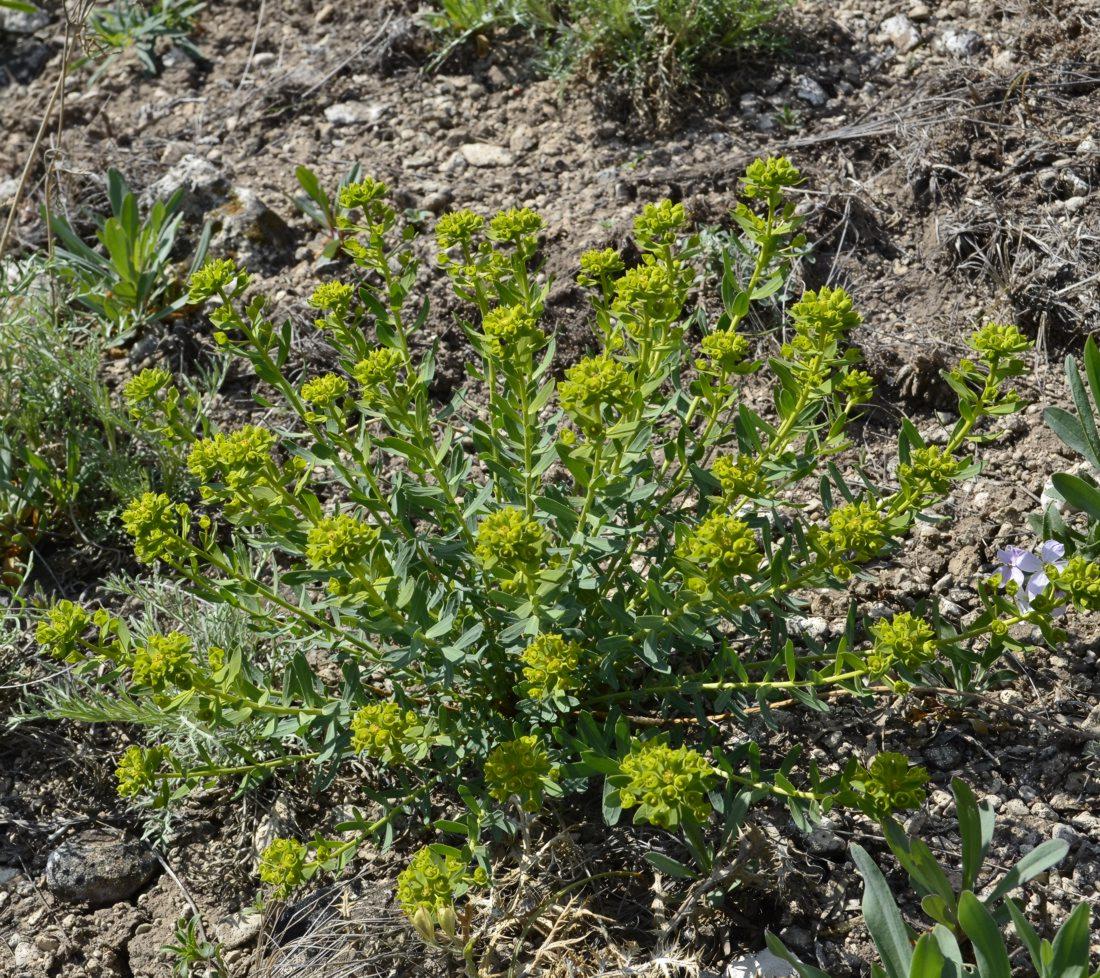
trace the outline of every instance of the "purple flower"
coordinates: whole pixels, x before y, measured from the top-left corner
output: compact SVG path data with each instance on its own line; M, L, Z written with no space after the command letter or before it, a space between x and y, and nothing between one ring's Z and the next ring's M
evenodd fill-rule
M1010 546L997 552L998 568L1003 587L1010 581L1017 585L1016 599L1018 607L1024 612L1029 611L1032 599L1043 593L1050 583L1046 568L1051 565L1060 570L1066 565L1064 544L1050 540L1042 543L1038 556L1020 547ZM1064 613L1064 609L1056 609L1055 614Z

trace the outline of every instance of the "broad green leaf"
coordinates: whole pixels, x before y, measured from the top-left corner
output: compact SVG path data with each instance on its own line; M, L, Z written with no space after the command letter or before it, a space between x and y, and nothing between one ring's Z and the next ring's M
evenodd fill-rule
M924 934L918 940L914 949L908 978L942 978L943 968L945 960L937 943L931 934Z
M972 942L977 963L979 978L1012 978L1011 966L1003 938L992 916L981 901L971 891L964 891L959 897L959 918L961 927Z
M1074 507L1087 513L1093 520L1100 521L1100 490L1076 476L1065 473L1056 473L1051 477L1054 488Z
M850 847L852 857L864 881L863 911L867 926L881 957L884 969L889 978L907 978L912 955L908 931L888 885L877 865L865 850L856 843Z

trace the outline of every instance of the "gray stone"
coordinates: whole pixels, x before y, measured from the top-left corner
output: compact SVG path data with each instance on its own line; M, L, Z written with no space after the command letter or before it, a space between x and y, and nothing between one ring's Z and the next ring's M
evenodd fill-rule
M227 949L235 949L243 947L254 942L261 928L264 919L262 914L241 911L222 918L214 924L215 936L220 944Z
M1071 826L1064 823L1060 823L1055 825L1052 831L1053 838L1062 840L1072 847L1081 841L1081 835Z
M905 54L912 50L920 43L921 37L919 31L909 18L902 13L889 18L880 25L881 34L891 43L898 53Z
M293 247L294 234L283 218L268 207L254 190L243 187L233 187L224 204L209 213L215 232L211 242L211 254L233 257L245 267L253 270L280 257Z
M814 107L823 107L828 101L828 95L822 86L813 78L807 75L800 75L794 81L796 97Z
M843 839L834 831L832 822L826 819L816 826L807 834L803 838L807 849L812 853L820 855L831 855L844 853L846 849L846 845Z
M50 23L50 16L42 10L36 9L30 12L10 9L0 8L0 32L5 32L13 34L30 35L35 33Z
M149 882L158 871L158 862L153 854L138 842L111 836L95 831L86 831L59 845L48 857L46 867L46 881L49 889L62 898L94 906L108 906L127 899Z
M460 148L461 155L469 165L480 168L485 168L501 166L511 166L514 162L514 156L508 149L496 145L484 143L465 143Z
M931 743L924 751L924 756L933 767L942 771L947 771L956 769L963 756L961 752L950 739L944 739Z
M226 200L231 186L223 171L207 160L194 155L185 155L141 194L142 203L147 207L157 200L167 199L179 188L185 191L180 205L183 213L194 219L201 219L206 213Z
M328 121L338 125L363 125L377 123L385 113L385 106L359 101L349 101L334 104L325 108L324 115Z

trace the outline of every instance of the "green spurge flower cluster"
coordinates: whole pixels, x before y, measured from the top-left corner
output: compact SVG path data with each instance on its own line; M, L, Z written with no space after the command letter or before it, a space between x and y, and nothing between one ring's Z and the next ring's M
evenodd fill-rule
M490 796L499 802L505 802L515 797L525 811L534 812L542 806L543 796L548 784L556 780L557 776L545 747L534 734L501 743L491 751L486 761L484 771L485 780Z
M715 771L701 754L687 747L672 748L661 742L637 742L621 764L621 775L624 782L619 791L620 804L626 809L636 808L635 820L673 830L686 821L701 824L706 822L712 810L707 794L715 781Z
M899 430L897 481L883 482L861 468L847 432L873 391L852 338L862 319L841 287L794 294L791 267L805 248L793 195L801 177L788 159L768 159L749 167L719 279L684 206L665 201L645 206L635 222L636 260L610 248L586 253L577 280L592 298L587 356L562 365L543 316L551 285L539 261L544 222L530 210L443 215L434 230L439 262L461 302L460 324L470 345L469 386L440 405L432 397L436 367L412 237L377 180L348 184L341 193L340 239L349 268L312 294L318 340L331 347L331 371L313 379L287 375L293 336L236 266L219 260L195 276L193 298L209 302L215 342L246 366L282 413L277 426L219 430L159 372L142 374L126 387L134 418L189 454L198 501L146 493L123 516L138 559L178 577L203 601L243 614L268 658L171 634L134 637L121 621L62 601L41 622L38 641L75 665L77 681L153 698L159 724L168 716L204 733L204 754L135 748L119 764L120 791L159 804L221 779L257 779L306 765L322 765L324 783L341 763L364 755L378 819L343 825L341 838L279 843L261 862L261 878L280 896L317 872L342 868L364 840L389 840L398 825L435 823L454 838L421 851L400 879L397 898L423 934L455 932L449 909L487 870L494 839L530 836L546 808L570 810L578 794L600 793L609 825L631 810L637 823L677 832L691 862L705 873L728 856L754 803L772 796L805 820L840 805L882 815L921 803L926 775L898 755L838 756L829 771L749 740L750 718L778 702L827 711L831 703L983 681L997 675L1022 623L1057 639L1049 618L1060 599L1088 611L1100 604L1100 567L1081 556L1052 576L1049 596L1024 608L1002 590L980 584L981 612L961 631L929 607L866 623L854 608L843 636L815 641L799 625L808 593L879 574L919 517L930 518L958 482L978 471L977 448L1020 403L1006 384L1025 369L1026 340L1013 326L986 325L971 340L972 355L944 374L959 398L956 419L940 445L929 446L909 421ZM753 326L774 314L790 298L787 343ZM770 406L754 410L747 385L771 389Z

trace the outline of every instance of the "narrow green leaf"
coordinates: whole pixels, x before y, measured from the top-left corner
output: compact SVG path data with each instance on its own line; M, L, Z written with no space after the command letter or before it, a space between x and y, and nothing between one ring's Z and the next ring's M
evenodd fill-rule
M1051 967L1052 974L1056 976L1066 975L1073 967L1087 970L1090 947L1089 935L1091 912L1091 904L1082 901L1060 927L1053 941L1053 953Z
M790 951L786 947L778 937L770 931L765 931L765 941L767 946L775 955L788 963L795 968L799 978L831 978L827 973L811 965L803 963Z
M1043 416L1045 422L1064 444L1080 455L1084 457L1096 467L1100 469L1100 461L1093 450L1077 417L1070 412L1058 407L1049 407L1044 411Z
M699 874L683 864L660 852L651 850L645 853L643 858L661 873L674 878L685 879L693 879Z
M986 907L995 907L998 901L1013 890L1061 861L1068 851L1068 845L1064 840L1051 839L1024 855L1016 864L998 883L992 892L984 900Z
M1085 437L1092 447L1094 455L1100 455L1100 435L1097 431L1097 426L1092 404L1081 380L1077 365L1072 357L1067 357L1065 370L1067 382L1073 401L1078 413L1078 419Z
M974 890L987 850L992 832L993 816L992 808L987 804L980 808L973 792L967 784L956 777L950 784L956 801L956 811L960 832L962 847L962 889Z
M1040 940L1038 935L1030 923L1024 916L1015 901L1005 898L1004 903L1009 912L1017 936L1027 949L1037 974L1041 974L1043 969L1041 963Z

